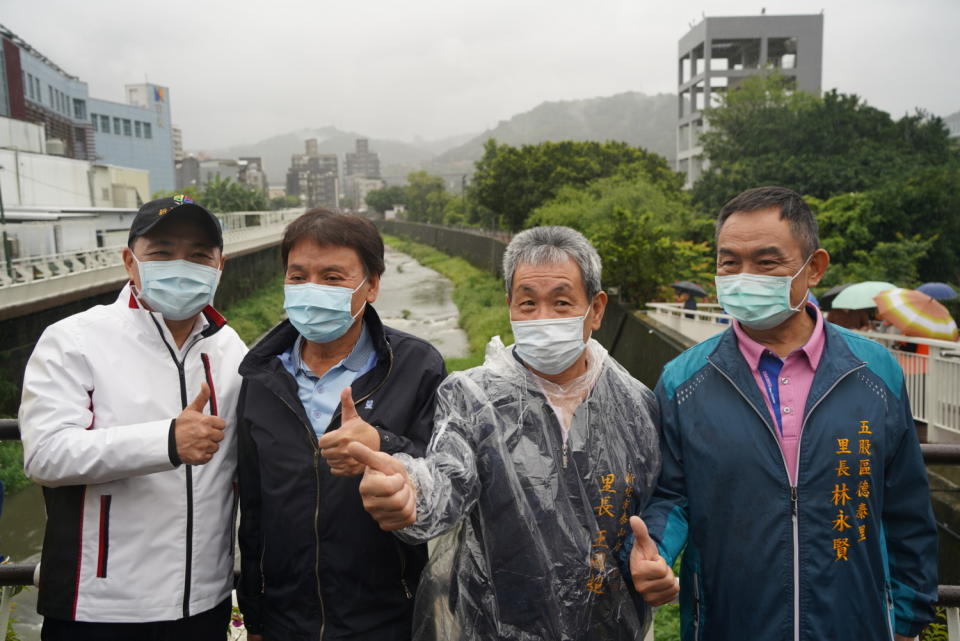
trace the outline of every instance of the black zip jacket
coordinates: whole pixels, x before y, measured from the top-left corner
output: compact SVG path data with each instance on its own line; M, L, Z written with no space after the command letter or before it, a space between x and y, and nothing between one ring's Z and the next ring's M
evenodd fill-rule
M317 438L298 397L296 382L277 357L292 346L299 333L288 321L283 321L250 351L239 368L243 379L238 405L241 576L237 594L248 631L268 639L330 641L339 639L389 641L410 640L413 598L427 555L426 545L407 545L381 529L364 509L358 489L361 477L334 477L317 444ZM442 356L426 341L384 326L369 304L363 316L378 355L375 367L352 383L353 396L359 416L378 430L383 452L422 456L432 433L437 387L446 375ZM340 427L340 408L336 409L329 430Z

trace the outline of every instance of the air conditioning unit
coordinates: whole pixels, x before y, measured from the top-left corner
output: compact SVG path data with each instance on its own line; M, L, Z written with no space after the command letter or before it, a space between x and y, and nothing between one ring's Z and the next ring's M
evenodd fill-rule
M64 139L54 138L47 138L46 143L47 153L51 155L66 156L66 145Z

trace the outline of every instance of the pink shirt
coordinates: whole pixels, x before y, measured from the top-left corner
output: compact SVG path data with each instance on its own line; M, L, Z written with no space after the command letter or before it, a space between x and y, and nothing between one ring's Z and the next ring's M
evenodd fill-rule
M805 407L824 345L823 316L814 305L807 303L806 309L815 319L815 327L806 344L790 353L785 359L779 376L776 380L780 403L782 434L778 432L773 406L759 369L760 358L766 352L775 357L780 358L746 335L738 322L734 321L733 326L741 353L748 364L767 405L789 475L791 485L796 485L798 449L803 423Z

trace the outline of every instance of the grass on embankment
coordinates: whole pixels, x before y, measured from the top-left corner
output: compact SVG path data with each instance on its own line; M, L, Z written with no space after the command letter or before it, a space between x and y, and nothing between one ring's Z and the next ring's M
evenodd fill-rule
M457 371L480 365L483 361L485 347L492 336L499 335L505 344L511 344L513 340L503 286L500 280L490 274L471 265L464 259L447 255L429 246L394 236L384 235L384 240L393 250L407 254L423 265L438 272L452 281L454 288L452 298L459 311L459 326L466 331L470 353L466 357L446 358L447 371Z
M283 275L281 274L263 285L252 291L250 295L220 310L230 326L236 331L245 344L252 346L253 342L282 320L284 309L283 305L284 301Z

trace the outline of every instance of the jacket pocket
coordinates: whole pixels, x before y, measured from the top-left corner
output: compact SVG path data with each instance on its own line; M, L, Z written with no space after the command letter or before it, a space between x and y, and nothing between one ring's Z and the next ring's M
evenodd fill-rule
M101 495L100 500L99 533L98 548L98 557L96 574L97 578L107 578L107 572L109 545L109 536L110 510L112 495Z

